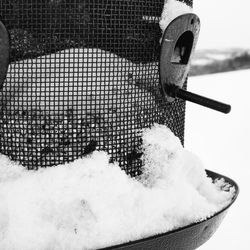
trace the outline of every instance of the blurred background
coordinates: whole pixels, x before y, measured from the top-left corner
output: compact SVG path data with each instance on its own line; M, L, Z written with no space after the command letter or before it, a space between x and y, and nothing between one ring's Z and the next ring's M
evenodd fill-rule
M197 47L197 52L193 59L193 66L191 71L191 75L196 75L214 73L225 71L229 71L241 69L250 68L250 17L249 13L250 7L250 1L246 0L240 0L236 1L230 0L222 0L218 1L214 0L196 0L194 3L194 12L201 18L201 29Z
M236 202L229 211L225 219L213 237L205 244L198 249L203 250L215 250L219 249L236 250L245 250L249 249L250 242L249 235L250 231L249 227L250 219L249 185L250 169L250 105L249 101L250 83L250 0L240 0L236 1L230 0L194 0L194 12L201 18L201 30L196 53L194 56L188 86L189 90L212 98L218 100L231 104L232 108L231 112L226 115L210 110L203 108L191 103L187 104L185 131L185 147L198 155L204 163L205 168L227 176L235 180L238 184L240 188L240 194Z

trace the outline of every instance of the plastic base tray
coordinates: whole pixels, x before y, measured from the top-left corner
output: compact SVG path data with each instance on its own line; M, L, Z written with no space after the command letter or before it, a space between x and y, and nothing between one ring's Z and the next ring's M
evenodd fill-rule
M236 192L230 204L225 208L217 213L213 216L206 220L183 227L176 230L139 240L130 242L123 244L105 248L102 249L105 250L114 249L119 250L128 250L126 249L135 250L158 250L162 249L177 250L192 250L197 248L207 241L215 232L224 218L229 208L234 202L238 196L239 190L238 185L231 179L211 171L207 170L207 175L214 180L218 178L225 178L226 182L235 187Z

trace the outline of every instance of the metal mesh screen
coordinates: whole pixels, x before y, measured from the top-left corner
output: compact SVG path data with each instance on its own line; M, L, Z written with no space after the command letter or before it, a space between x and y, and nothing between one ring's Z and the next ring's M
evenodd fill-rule
M111 161L118 161L123 169L133 176L140 173L140 129L150 126L156 122L167 125L183 142L184 138L184 126L185 102L177 101L171 104L165 102L160 92L158 67L161 31L158 24L165 0L6 0L2 0L0 4L0 18L9 31L11 47L11 60L6 80L0 95L1 102L0 125L0 152L7 155L12 159L31 169L56 165L72 161L87 154L95 149L107 151L111 156Z

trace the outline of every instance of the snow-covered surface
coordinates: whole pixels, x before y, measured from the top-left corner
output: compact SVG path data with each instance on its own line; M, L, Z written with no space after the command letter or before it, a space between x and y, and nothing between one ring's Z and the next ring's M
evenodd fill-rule
M236 202L229 210L228 214L216 233L209 241L200 248L202 250L224 249L231 250L249 250L249 231L250 216L249 187L250 169L249 165L250 159L249 147L250 139L250 104L249 99L250 87L249 83L250 75L250 70L241 71L189 78L188 90L216 99L232 104L232 112L226 115L207 109L191 103L187 103L185 142L185 146L190 150L197 153L202 160L206 168L227 176L233 179L239 184L240 190L240 194Z
M138 180L129 177L115 164L110 164L108 155L103 152L94 152L92 156L79 160L67 165L33 171L29 171L8 161L3 155L0 159L0 250L31 250L94 249L144 237L176 228L204 219L226 206L230 201L234 192L234 188L230 188L230 192L222 191L223 181L219 181L214 184L207 177L200 161L197 157L183 148L180 142L169 129L161 125L156 125L151 129L145 129L143 138L144 160L145 164L143 173Z
M198 66L201 65L205 65L210 64L214 62L212 59L204 58L200 58L198 59L192 60L192 65Z
M198 51L194 56L192 60L192 65L206 65L218 62L219 61L223 61L232 58L236 56L236 52L226 51L216 51L218 50L211 51L213 50L209 51L203 50L205 51Z
M230 58L230 55L227 55L223 53L213 53L205 55L209 58L220 61L226 60L226 59Z
M104 93L113 98L120 99L119 95L127 96L127 100L131 99L131 92L135 92L135 82L139 79L143 81L149 77L142 75L146 67L151 67L150 64L134 64L130 61L103 50L94 48L71 48L52 54L43 56L33 59L28 59L10 64L7 76L8 81L1 92L0 98L3 102L8 110L16 110L17 105L20 109L27 110L44 110L57 113L57 114L64 110L71 109L75 109L90 105L95 101L96 110L102 110L109 108L104 100ZM133 79L128 78L131 71ZM110 87L108 89L105 87L108 83ZM131 103L122 103L126 105L131 105ZM133 72L139 72L140 76ZM78 98L74 98L77 92ZM126 70L119 70L122 68L126 68Z
M164 32L166 28L170 23L172 21L177 17L184 14L191 13L192 13L192 8L185 3L184 2L180 2L176 0L165 0L165 2L162 13L160 23L159 22L160 27L162 30Z

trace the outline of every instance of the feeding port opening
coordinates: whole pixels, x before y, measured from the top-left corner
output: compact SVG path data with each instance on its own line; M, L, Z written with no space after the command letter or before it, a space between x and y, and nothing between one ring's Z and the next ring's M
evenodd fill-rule
M172 55L171 62L175 64L188 64L193 46L194 37L192 32L190 31L185 31L179 38L177 41Z

